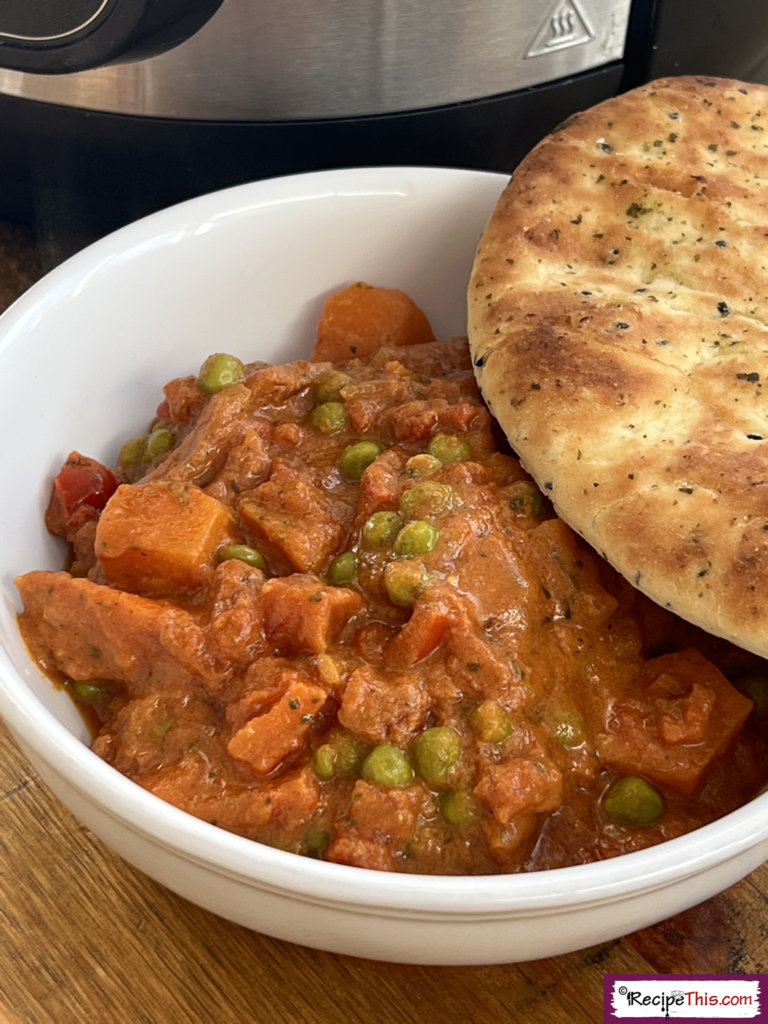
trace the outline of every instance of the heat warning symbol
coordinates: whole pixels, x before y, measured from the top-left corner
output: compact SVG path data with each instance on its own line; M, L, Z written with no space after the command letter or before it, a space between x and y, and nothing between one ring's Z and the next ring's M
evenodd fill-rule
M525 54L526 58L539 56L544 54L590 42L595 38L594 32L581 6L574 0L557 0L537 33Z

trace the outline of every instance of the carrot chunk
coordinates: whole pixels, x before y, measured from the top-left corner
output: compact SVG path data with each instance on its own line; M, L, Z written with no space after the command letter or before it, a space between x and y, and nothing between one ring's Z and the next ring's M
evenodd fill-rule
M418 344L435 340L431 326L425 314L408 295L399 290L372 286L363 282L357 282L331 296L325 303L317 330L316 342L312 356L313 361L338 361L368 356L384 345L399 346Z
M205 583L213 568L214 553L225 537L229 522L229 513L223 505L193 485L156 481L143 485L121 485L110 500L101 516L96 533L95 552L106 581L111 586L135 593L158 595L199 587Z
M441 602L429 603L417 603L409 620L394 637L387 647L387 664L396 669L411 668L430 655L440 644L452 621L450 610Z
M311 652L317 654L324 653L331 644L337 640L347 622L361 608L362 600L358 592L345 587L328 586L316 577L295 574L285 578L275 578L266 582L261 592L265 634L277 650L294 653Z
M258 774L267 774L287 756L301 747L304 737L327 698L326 690L297 678L266 713L250 719L229 741L227 748L231 756L247 764Z

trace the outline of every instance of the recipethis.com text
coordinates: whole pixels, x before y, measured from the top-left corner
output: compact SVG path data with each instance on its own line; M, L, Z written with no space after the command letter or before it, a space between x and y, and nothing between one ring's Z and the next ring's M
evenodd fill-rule
M604 1022L666 1020L695 1021L703 1020L768 1022L768 974L755 975L605 975L604 980Z

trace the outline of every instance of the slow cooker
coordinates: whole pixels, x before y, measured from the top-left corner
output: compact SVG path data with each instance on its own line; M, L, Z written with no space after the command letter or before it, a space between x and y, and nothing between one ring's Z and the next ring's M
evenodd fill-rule
M46 264L53 264L99 235L153 210L200 193L257 178L331 167L382 164L421 164L511 171L523 154L569 114L659 75L700 72L768 83L768 6L749 0L479 0L286 0L282 4L243 0L3 0L0 13L0 216L34 224Z

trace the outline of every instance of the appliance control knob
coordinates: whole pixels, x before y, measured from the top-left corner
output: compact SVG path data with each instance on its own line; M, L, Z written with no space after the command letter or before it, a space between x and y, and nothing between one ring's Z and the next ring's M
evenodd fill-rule
M67 4L58 0L4 0L0 5L0 67L40 74L63 74L111 64L139 60L171 49L197 32L219 8L224 0L68 0Z

